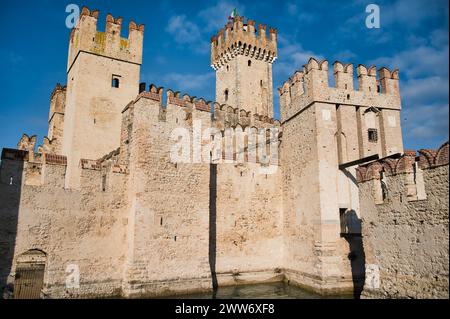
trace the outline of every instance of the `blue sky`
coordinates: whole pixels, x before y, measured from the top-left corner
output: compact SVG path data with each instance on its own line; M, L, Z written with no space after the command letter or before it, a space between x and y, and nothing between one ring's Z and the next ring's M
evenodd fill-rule
M234 1L230 0L206 1L146 1L142 0L62 1L2 1L0 16L0 35L2 39L0 50L0 147L15 147L22 133L37 134L39 144L46 135L50 93L57 82L65 83L69 30L65 25L67 5L71 3L100 9L99 29L103 30L107 13L123 17L126 25L130 19L145 25L143 64L141 70L141 80L214 101L215 78L209 62L209 39L224 23L235 6L240 14L278 29L278 58L273 67L275 89L296 70L300 69L310 56L328 60L330 64L336 60L358 64L385 66L400 69L402 104L402 121L405 149L436 148L448 139L449 113L449 61L448 0L346 1ZM379 4L381 12L381 29L369 29L365 27L365 7L371 3ZM278 115L278 94L274 99ZM126 36L127 28L123 28L122 35Z

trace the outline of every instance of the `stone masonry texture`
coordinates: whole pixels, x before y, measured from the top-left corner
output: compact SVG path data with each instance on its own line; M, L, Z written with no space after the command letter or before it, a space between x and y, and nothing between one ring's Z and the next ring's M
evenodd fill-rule
M104 32L97 30L98 11L83 7L77 26L70 33L66 85L57 84L50 97L48 136L37 146L37 136L23 134L16 149L3 148L1 158L0 179L0 288L5 298L17 297L21 269L36 264L44 265L44 276L33 279L42 283L41 298L153 297L211 290L220 286L282 281L324 294L352 294L367 298L448 298L448 142L437 150L404 151L400 124L401 103L398 71L336 62L330 71L328 62L312 58L279 87L280 119L274 119L273 104L272 65L277 57L277 30L243 17L235 17L211 38L211 65L216 73L216 103L152 85L139 85L145 25L128 22L128 38L121 38L122 19L108 14ZM334 72L335 87L328 85L329 72ZM174 160L173 153L186 155L183 161ZM79 286L69 285L75 273ZM359 87L354 88L354 75Z

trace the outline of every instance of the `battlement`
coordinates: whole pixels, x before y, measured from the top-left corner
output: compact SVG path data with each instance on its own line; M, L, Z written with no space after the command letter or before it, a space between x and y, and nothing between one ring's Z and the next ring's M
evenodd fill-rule
M129 29L128 38L121 38L121 32L123 19L119 17L115 19L111 14L107 14L105 32L97 31L97 23L99 11L95 10L90 11L87 7L83 7L77 25L71 32L70 36L68 64L67 69L70 69L80 51L88 52L99 55L113 58L138 64L142 64L142 54L144 27L143 24L138 25L133 21L129 22L128 31Z
M19 185L23 182L24 185L31 186L47 186L52 187L54 186L63 187L65 183L65 174L67 166L67 157L62 155L47 153L35 153L30 150L25 150L4 148L1 153L2 165L2 169L10 174L2 174L2 182L9 185ZM118 174L125 175L129 173L128 166L124 164L119 164L118 161L119 150L116 150L98 160L81 159L79 163L82 177L90 174L85 171L95 171L102 172L103 175ZM99 175L98 180L93 179L88 182L89 178L82 183L80 187L90 187L92 183L96 184L100 190L101 180ZM11 169L16 166L18 169Z
M50 122L55 114L64 114L65 112L65 105L67 86L63 86L59 83L57 83L51 94L50 99L49 119L49 123Z
M220 104L216 102L209 101L201 97L192 96L186 93L182 94L178 91L167 89L166 94L166 105L163 105L163 100L164 88L151 84L148 91L141 92L133 101L128 104L122 112L124 112L135 103L142 99L148 99L158 103L164 116L159 119L164 120L168 112L172 107L185 109L186 113L191 113L195 110L210 113L213 126L222 129L229 127L234 127L238 125L243 127L254 126L260 128L267 128L275 126L280 127L280 121L270 117L258 114L254 114L250 111L246 111L243 109L236 108L227 104ZM187 118L191 118L188 114Z
M271 128L277 128L277 132L281 132L281 125L278 120L233 107L229 105L217 103L169 89L166 92L166 105L163 104L163 97L164 89L151 84L149 91L143 91L131 102L125 108L122 113L122 125L120 162L126 162L129 158L130 142L133 138L132 127L140 127L144 124L136 124L136 122L147 121L157 121L161 128L158 132L163 135L158 143L165 143L171 137L166 135L171 134L175 129L184 128L191 131L199 125L202 132L208 129L213 129L214 134L220 134L224 140L228 138L227 134L231 132L233 141L240 134L258 136L259 141L264 136L265 146L270 144L269 139L275 138L279 142L279 134L276 137L263 135L269 134ZM262 163L257 156L254 158L242 149L225 152L225 145L222 149L222 158L231 161L244 158L250 162ZM257 152L257 145L250 152ZM275 155L271 161L275 162ZM278 164L278 155L276 160ZM246 147L253 147L248 145Z
M313 58L310 58L307 64L303 66L303 69L295 72L278 90L280 98L280 105L281 109L287 108L293 101L299 101L301 105L308 105L313 101L360 106L395 109L400 109L401 105L399 87L399 73L398 69L391 71L385 67L379 68L378 73L375 66L367 67L363 65L358 65L356 69L358 82L359 84L357 89L354 88L354 75L353 64L344 64L338 61L333 63L333 71L335 82L335 87L329 86L329 68L327 59L320 62Z
M66 92L67 87L65 84L64 86L59 83L57 83L51 94L50 99L50 100L54 99L54 97L58 94L63 93L61 92Z
M397 159L389 158L372 162L368 164L359 166L357 169L357 178L358 182L363 182L375 179L381 179L381 173L383 173L387 176L414 172L415 168L413 167L416 165L421 169L429 169L444 165L449 165L449 142L445 142L438 150L421 149L417 152L420 155L416 156L416 151L410 150L406 150L402 156Z
M215 35L211 39L211 66L215 70L228 63L233 58L238 55L243 55L271 63L277 58L277 30L273 28L269 28L269 35L266 34L267 25L259 24L257 30L255 30L255 20L247 19L247 23L244 23L244 17L235 16L233 20L229 22Z
M386 178L398 175L403 175L407 194L406 198L410 201L426 199L426 195L424 181L423 170L428 170L449 164L449 142L445 142L438 150L432 150L422 149L418 151L419 156L416 156L416 151L408 150L398 159L388 158L372 162L368 164L359 166L356 170L356 174L358 183L362 183L372 181L374 194L375 204L383 204L390 184L386 180Z

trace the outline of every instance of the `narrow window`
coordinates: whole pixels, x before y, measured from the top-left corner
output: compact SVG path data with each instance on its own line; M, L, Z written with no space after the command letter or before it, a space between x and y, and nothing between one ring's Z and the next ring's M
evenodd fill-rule
M388 195L388 190L387 185L385 179L384 171L381 171L380 174L380 181L382 193L382 200L385 201Z
M263 85L263 81L261 79L260 81L260 85L262 88Z
M10 181L9 185L13 185L13 178L11 175L10 180Z
M161 216L160 221L160 226L164 225L163 224L163 219Z
M114 88L119 88L120 82L119 78L121 77L117 75L113 75L112 77L112 81L111 86Z
M229 71L229 66L227 64L227 71Z
M377 130L375 129L368 129L368 138L369 142L374 142L374 143L378 141L378 137Z
M106 190L106 175L103 175L102 178L102 191L105 192Z
M348 85L346 83L345 85L345 90L349 89L348 88Z
M248 65L250 68L251 64L251 60L248 60Z
M227 88L224 92L225 103L226 102L228 101L228 90Z

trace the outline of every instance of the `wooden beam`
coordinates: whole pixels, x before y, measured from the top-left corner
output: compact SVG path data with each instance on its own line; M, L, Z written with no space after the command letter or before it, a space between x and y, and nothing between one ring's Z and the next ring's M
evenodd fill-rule
M366 163L371 161L378 160L379 158L378 154L374 154L376 155L373 155L366 157L353 161L342 164L339 165L339 169L341 170L346 168L349 167Z
M373 155L363 158L353 161L342 164L341 164L338 166L340 170L345 169L345 168L357 165L366 164L373 161L378 160L383 160L389 158L398 158L402 156L402 154L400 153L396 153L391 155L390 155L380 159L378 154Z

